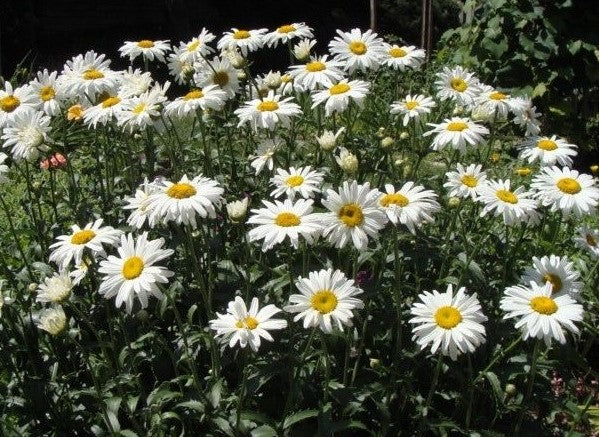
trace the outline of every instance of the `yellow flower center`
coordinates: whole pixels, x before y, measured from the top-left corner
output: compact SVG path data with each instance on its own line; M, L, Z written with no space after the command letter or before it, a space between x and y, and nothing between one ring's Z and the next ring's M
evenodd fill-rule
M183 199L191 197L195 195L197 191L192 185L184 182L174 183L166 192L169 197L179 199Z
M87 80L92 80L104 78L104 74L101 72L95 69L87 69L83 74L83 78Z
M450 86L455 90L459 92L464 92L468 87L467 83L461 78L457 77L453 77L450 82Z
M338 213L339 219L346 225L350 227L358 226L362 224L364 220L364 216L361 208L358 204L354 203L350 203L342 206Z
M597 246L597 242L593 235L589 234L588 233L585 237L587 244L588 244L593 247L595 247Z
M571 178L563 178L558 181L556 185L557 185L558 189L565 193L573 195L578 193L581 191L581 187L579 183L575 179Z
M284 25L277 28L277 32L285 34L296 31L297 30L294 25L288 24L290 25Z
M452 122L448 124L447 129L449 131L456 132L460 132L468 128L467 124L463 122Z
M284 83L288 83L292 81L292 79L291 75L287 74L286 74L282 76L281 77L281 81Z
M495 163L499 161L501 157L501 155L500 154L495 152L491 154L490 160Z
M326 69L326 65L323 63L319 61L313 61L306 64L305 69L310 72L317 72L322 71Z
M187 93L183 98L183 100L188 101L188 100L199 99L203 97L204 95L202 91L198 89L196 89Z
M187 51L190 52L192 52L196 50L200 44L202 42L199 40L194 40L194 41L190 43L187 47Z
M554 141L547 139L542 139L537 142L537 147L540 149L547 151L552 151L558 149L557 145Z
M401 58L407 55L407 52L401 48L397 47L395 47L389 50L389 55L394 58Z
M465 185L470 188L475 188L478 184L478 179L472 175L466 174L460 178L461 183Z
M291 187L295 187L299 186L304 182L304 178L300 175L292 175L287 178L285 182L287 186Z
M289 227L298 226L301 222L300 218L296 214L288 212L282 212L277 215L275 219L275 224L282 227Z
M266 101L262 101L258 104L257 109L262 112L270 112L275 111L280 108L279 107L278 103L274 101L264 100Z
M520 176L526 176L528 175L533 171L529 168L527 167L517 168L516 173Z
M233 37L233 38L238 40L241 39L246 39L250 37L251 36L249 31L245 30L238 30L234 32Z
M439 327L446 329L451 329L458 325L462 320L462 316L460 312L457 308L450 306L444 306L437 309L434 316L435 321Z
M493 100L499 100L497 101L503 100L507 98L507 95L500 92L495 91L489 95L489 98Z
M400 193L393 193L391 194L386 194L381 198L380 203L383 207L387 207L390 205L396 205L402 207L406 207L409 203L409 199Z
M144 103L140 103L138 104L132 108L132 113L134 114L138 114L142 113L145 109L146 108L146 104Z
M212 79L213 83L218 85L222 87L226 86L229 82L229 76L226 72L222 71L218 71L213 74Z
M338 304L338 300L336 296L332 291L327 289L323 289L316 292L311 298L311 304L313 308L322 314L327 314L335 310Z
M129 280L134 279L140 276L144 268L144 262L139 256L133 256L128 258L123 264L122 273L125 279Z
M70 106L67 112L67 119L70 120L81 120L81 119L83 115L83 108L80 104L77 104Z
M113 106L119 103L122 100L118 97L114 96L115 97L109 97L103 100L102 103L102 107L104 108L108 108Z
M346 83L342 83L334 85L329 89L330 94L333 95L341 94L345 93L350 90L350 86Z
M40 89L40 98L44 101L48 101L54 98L55 96L55 90L50 86L46 86Z
M20 105L20 101L17 97L13 95L10 95L0 99L0 108L5 112L12 112Z
M150 40L142 40L137 43L138 47L143 48L150 48L154 47L154 42Z
M91 240L97 235L94 231L87 229L84 230L81 230L74 233L71 238L71 244L82 245L87 243Z
M419 106L418 102L416 101L409 101L405 103L405 107L409 110L413 110L415 108Z
M254 318L250 316L246 316L243 320L238 320L235 325L236 327L240 329L244 328L252 330L256 328L258 326L259 322Z
M349 48L351 52L357 55L362 55L366 53L367 52L367 48L365 44L363 42L359 41L353 41L349 44Z
M559 276L555 274L551 273L547 273L543 275L543 279L546 283L550 283L552 286L552 292L555 293L559 292L562 288L562 282Z
M548 297L542 296L537 296L530 301L530 305L533 310L541 314L548 315L555 313L558 309L558 307L554 300Z
M512 204L517 204L518 202L518 197L512 192L508 190L500 189L501 190L497 190L496 194L497 198L504 202Z

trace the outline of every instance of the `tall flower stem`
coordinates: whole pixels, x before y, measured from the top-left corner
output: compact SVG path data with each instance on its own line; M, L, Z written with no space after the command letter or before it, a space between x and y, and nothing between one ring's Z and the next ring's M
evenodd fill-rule
M526 391L522 403L522 407L519 415L518 420L514 429L514 436L517 437L519 434L526 410L526 405L530 399L532 392L536 375L538 358L540 354L541 346L541 340L536 340L531 361L531 365L529 373L529 377Z
M326 334L321 331L321 344L324 362L325 380L324 378L323 387L324 403L326 404L328 402L329 392L330 375L331 371L330 366L331 366L330 357L328 349L326 342Z
M250 353L242 349L241 353L242 357L242 380L240 386L240 392L238 398L238 402L236 414L236 430L238 435L242 435L241 428L241 415L243 403L245 397L247 377L249 373L247 369L248 356L246 356Z
M432 399L436 390L437 385L440 374L443 364L443 356L439 352L437 362L431 383L431 385L426 399L424 408L424 412L421 419L419 427L418 436L423 435L425 425L428 417Z

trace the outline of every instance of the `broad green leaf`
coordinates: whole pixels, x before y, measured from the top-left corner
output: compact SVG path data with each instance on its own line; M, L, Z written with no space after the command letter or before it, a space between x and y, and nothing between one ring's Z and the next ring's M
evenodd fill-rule
M299 422L313 417L317 417L320 411L313 409L309 410L304 410L293 414L286 417L284 421L283 428L286 429Z

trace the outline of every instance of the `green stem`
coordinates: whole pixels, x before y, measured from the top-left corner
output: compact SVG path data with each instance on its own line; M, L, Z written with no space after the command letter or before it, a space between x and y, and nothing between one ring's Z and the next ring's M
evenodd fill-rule
M473 380L472 385L476 385L484 376L498 361L506 356L521 342L522 338L523 337L519 336L506 348L501 350L483 370L479 372L478 376Z
M323 390L324 404L328 403L329 391L330 375L331 369L330 357L328 349L326 342L326 334L321 331L321 343L324 362L325 377L324 381Z
M467 431L470 427L474 397L473 371L472 361L470 354L467 354L468 374L469 385L468 402L465 421L465 427Z
M439 353L436 367L433 376L428 394L425 403L423 415L420 422L419 430L418 435L420 436L423 434L425 425L426 424L432 399L436 390L443 362L443 356Z
M236 431L238 435L243 435L241 431L241 415L246 388L247 377L248 373L247 368L247 353L244 349L242 352L242 381L240 387L240 393L238 398L238 402L236 414Z
M522 407L519 415L518 420L514 429L514 436L516 437L519 435L521 426L523 421L526 410L526 405L528 402L532 393L534 382L536 375L538 356L539 358L541 347L541 340L536 339L531 362L531 367L529 372L529 376L527 388L522 403Z

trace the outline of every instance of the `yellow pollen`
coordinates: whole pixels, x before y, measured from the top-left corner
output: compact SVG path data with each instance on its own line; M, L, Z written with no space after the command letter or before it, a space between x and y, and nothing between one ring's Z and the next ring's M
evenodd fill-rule
M451 329L458 325L462 320L462 316L460 312L457 308L450 306L444 306L437 309L434 316L435 321L439 327L446 329Z
M310 72L317 72L322 71L326 69L326 65L323 63L319 61L313 61L306 64L305 69Z
M418 102L416 101L409 101L405 103L405 107L409 110L413 110L415 108L419 106Z
M345 93L350 90L350 86L346 83L342 83L334 85L329 89L330 94L333 95L341 94Z
M286 34L287 33L293 32L297 30L294 25L284 25L277 28L277 32L280 33Z
M561 279L558 275L551 273L547 273L543 275L543 279L546 283L550 283L552 286L552 292L555 293L559 292L562 288L562 283Z
M213 83L218 85L221 87L223 87L227 85L229 81L229 76L226 72L222 71L218 71L213 74L212 79Z
M393 193L391 194L386 194L381 198L380 203L383 207L387 207L390 205L396 205L402 207L406 207L409 203L409 199L400 193Z
M241 39L246 39L250 37L251 36L249 32L246 30L238 30L234 32L233 37L233 38L238 40Z
M460 181L465 185L470 188L474 188L477 187L478 183L478 179L472 175L466 174L461 177Z
M291 75L287 74L286 74L282 76L281 77L281 81L284 83L288 83L292 81L292 79Z
M197 192L195 188L191 185L187 183L183 182L179 182L172 185L166 192L169 197L179 199L183 199L188 198L194 196Z
M300 175L292 175L287 178L285 182L287 186L291 187L295 187L299 186L304 182L304 178Z
M450 84L453 89L459 92L464 92L468 87L467 83L461 78L457 77L455 77L451 79Z
M300 218L296 214L288 212L282 212L277 215L275 219L275 224L282 227L289 227L298 226L301 222Z
M449 123L446 129L449 131L456 132L460 132L468 128L467 124L463 122L452 122L450 123Z
M134 279L140 276L144 268L144 262L139 256L133 256L128 258L123 264L122 273L125 279L129 280Z
M596 247L598 243L597 242L593 235L589 234L588 233L585 237L587 244L588 244L593 247Z
M85 244L92 240L96 235L94 231L87 229L83 230L81 230L76 232L72 235L71 240L70 240L72 244L81 245Z
M507 190L501 189L497 190L496 194L497 198L504 202L506 202L512 204L517 204L518 202L518 197L512 192Z
M74 120L81 120L83 116L83 112L84 112L82 105L78 104L77 104L70 106L67 112L67 119L71 121Z
M142 113L145 109L146 108L146 104L142 103L140 103L131 109L133 114L138 114Z
M201 43L201 41L199 40L195 40L187 46L187 50L188 52L192 52L196 50Z
M389 55L394 58L401 58L407 55L407 52L401 48L395 47L389 50Z
M349 44L349 48L351 52L357 55L362 55L366 53L367 52L367 48L365 44L363 42L359 41L354 41Z
M542 139L537 142L537 148L547 151L552 151L558 149L557 145L554 141L547 139Z
M516 170L516 173L520 176L525 176L529 175L532 171L530 168L526 167L521 167Z
M142 40L137 43L138 47L143 48L150 48L154 47L154 42L150 40Z
M354 203L350 203L342 206L338 213L339 219L346 225L350 227L358 226L362 224L364 220L364 216L361 208L358 204Z
M13 95L10 95L0 99L0 108L5 112L12 112L20 105L20 101L17 97Z
M104 108L108 108L113 106L119 103L122 100L118 97L108 97L102 101L102 107Z
M91 80L104 78L104 74L101 72L95 69L87 69L83 74L83 78L87 80Z
M240 329L244 328L252 330L256 328L258 326L259 322L254 318L250 316L246 316L243 320L238 320L235 324L236 327Z
M489 98L493 100L503 100L507 98L507 95L500 92L495 91L489 95Z
M50 86L46 86L40 89L40 98L44 101L48 101L54 98L55 97L55 93L54 89Z
M573 195L578 193L581 191L581 187L579 183L575 179L571 178L562 178L556 184L559 190L565 193Z
M199 99L203 97L204 95L202 91L198 89L194 89L186 94L183 98L183 100L187 100L186 101L195 99Z
M542 296L538 296L530 300L530 305L533 310L541 314L548 315L554 314L558 309L558 307L554 300L548 297Z
M275 111L280 108L279 107L278 103L274 101L270 101L266 100L262 101L258 104L257 109L262 112L270 112Z
M322 314L327 314L335 310L338 304L338 300L335 294L331 291L327 289L323 289L316 292L311 298L311 304L313 308Z

